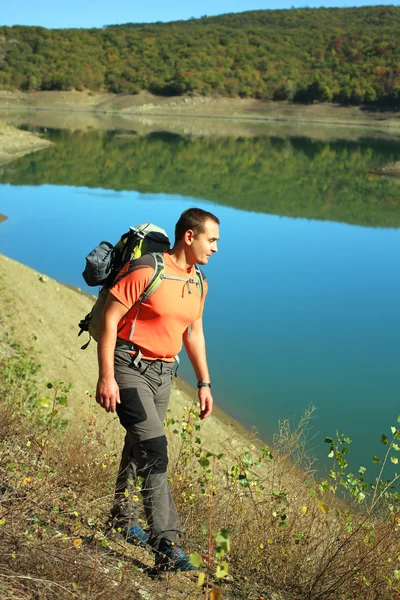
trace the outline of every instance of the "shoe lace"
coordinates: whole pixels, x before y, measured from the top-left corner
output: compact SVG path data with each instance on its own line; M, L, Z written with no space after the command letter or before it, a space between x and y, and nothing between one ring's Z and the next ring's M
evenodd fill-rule
M139 526L136 525L128 529L128 537L131 536L141 541L147 541L149 537L147 533Z
M188 560L189 560L189 558L188 556L182 548L178 546L175 546L174 549L178 557L183 559L184 558Z

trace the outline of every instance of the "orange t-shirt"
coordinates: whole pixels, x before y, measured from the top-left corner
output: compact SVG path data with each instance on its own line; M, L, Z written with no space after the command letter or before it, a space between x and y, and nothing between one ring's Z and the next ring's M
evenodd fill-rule
M207 283L205 277L203 284L203 296L200 297L201 291L196 283L190 283L186 281L164 278L156 291L144 302L135 304L149 282L154 272L154 260L149 254L144 256L129 264L122 270L110 292L120 302L129 310L118 323L118 338L132 342L139 347L144 359L153 359L172 360L180 351L182 347L182 337L187 327L202 316L205 298L207 291ZM172 261L168 253L164 253L165 275L187 279L193 279L197 281L194 266L189 272L176 266ZM134 332L132 337L132 327L135 322Z

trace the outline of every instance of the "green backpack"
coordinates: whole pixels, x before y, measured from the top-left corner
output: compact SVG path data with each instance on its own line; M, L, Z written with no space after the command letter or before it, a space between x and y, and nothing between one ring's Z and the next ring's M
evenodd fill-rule
M110 242L103 241L86 256L86 265L82 275L88 286L102 286L98 297L92 309L78 324L80 329L78 336L87 330L90 339L80 349L86 349L93 337L97 342L99 337L101 315L108 296L109 291L122 268L126 263L139 258L145 254L151 254L155 262L152 278L136 303L142 304L155 292L164 279L178 279L199 285L200 295L203 296L203 276L199 267L195 265L196 280L174 277L165 275L165 267L162 253L170 248L170 241L165 231L161 228L151 223L147 223L130 228L128 232L122 235L118 243L114 247Z

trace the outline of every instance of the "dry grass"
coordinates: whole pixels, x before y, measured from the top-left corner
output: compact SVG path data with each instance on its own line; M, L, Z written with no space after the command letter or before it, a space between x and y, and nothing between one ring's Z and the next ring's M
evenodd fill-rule
M374 491L365 489L362 476L356 478L356 484L347 484L355 478L337 466L337 476L320 482L312 469L312 462L305 450L313 409L309 410L292 431L287 422L281 423L272 452L268 447L258 451L255 445L238 453L230 444L224 457L217 457L196 443L196 416L189 411L186 416L186 426L178 432L184 434L183 451L174 467L175 496L185 517L191 539L206 556L209 551L206 533L200 533L210 519L214 532L226 528L230 533L229 566L243 598L260 597L277 590L285 598L317 600L328 599L394 599L400 597L400 512L399 495L394 491L382 493L387 485L378 486L378 502L370 509ZM199 468L199 460L208 456L210 464ZM346 493L345 499L338 494L341 486ZM400 428L393 437L400 438Z
M245 449L228 443L223 456L214 454L203 447L198 416L192 406L179 418L169 415L167 428L171 447L170 475L174 495L185 525L185 546L198 553L202 559L206 586L198 587L196 577L177 574L159 580L151 577L152 555L144 550L127 544L105 530L119 458L115 452L106 449L104 433L99 432L94 416L79 429L71 430L65 427L63 412L68 395L68 386L58 382L42 391L36 381L38 370L33 344L22 346L4 337L1 344L0 387L0 596L5 599L116 598L216 598L218 589L223 598L262 599L278 593L285 599L334 600L393 600L400 597L400 537L399 498L392 490L378 491L374 511L368 501L372 494L365 489L365 500L353 495L354 487L349 489L346 504L338 496L339 483L332 477L323 483L317 480L305 451L312 409L293 431L286 422L282 423L272 451L256 442Z

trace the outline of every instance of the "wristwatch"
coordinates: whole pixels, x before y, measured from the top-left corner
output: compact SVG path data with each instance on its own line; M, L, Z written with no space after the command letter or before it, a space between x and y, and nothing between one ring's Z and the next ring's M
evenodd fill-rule
M207 382L198 381L197 384L197 388L199 389L203 387L206 387L211 388L211 383Z

